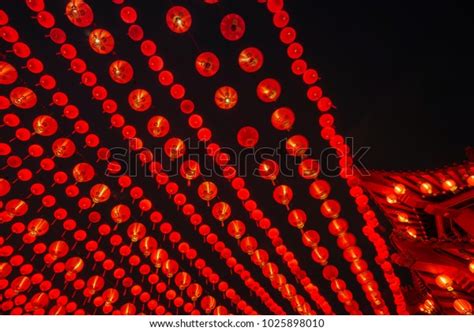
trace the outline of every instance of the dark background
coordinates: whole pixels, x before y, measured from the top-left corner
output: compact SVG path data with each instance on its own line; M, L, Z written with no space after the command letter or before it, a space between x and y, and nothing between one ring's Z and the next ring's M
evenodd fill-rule
M347 1L295 1L285 1L293 25L298 32L297 40L305 46L304 58L322 77L321 86L337 107L333 112L338 130L346 136L354 137L356 146L371 146L363 162L368 169L405 170L434 168L465 160L464 148L473 142L470 116L472 56L471 43L472 19L466 7L454 1L438 4L430 2L368 2L358 4ZM144 1L133 3L139 14L139 22L144 28L146 37L155 41L167 67L175 73L176 80L187 87L187 96L195 101L197 110L205 119L204 125L213 130L213 139L222 145L239 149L235 136L239 128L245 125L255 126L260 132L259 146L276 146L288 133L277 132L270 125L270 113L278 106L289 105L296 112L297 120L292 133L304 134L310 139L314 157L328 144L319 137L318 112L306 99L304 83L289 72L291 62L278 39L278 30L272 26L272 18L262 6L254 1L224 1L211 7L199 1ZM70 24L63 14L66 1L48 2L48 10L52 11L72 42L113 98L119 101L121 113L135 126L148 147L160 147L164 141L150 138L144 127L151 114L162 114L170 120L172 129L170 136L195 137L195 133L187 127L186 116L180 113L178 103L170 99L168 92L156 82L137 46L126 37L127 28L119 19L119 7L104 1L89 1L95 13L95 27L102 27L112 32L116 43L115 53L100 57L89 49L87 38L90 29L80 29ZM14 1L2 1L13 25L59 81L58 87L73 96L71 102L80 106L82 117L90 122L92 131L100 133L104 146L125 146L119 130L109 130L108 117L100 112L100 104L90 100L90 90L78 85L78 76L67 71L68 62L55 54L58 47L44 38L45 31L32 21L30 10ZM299 232L287 224L285 208L272 201L272 183L256 178L248 178L247 183L253 197L280 232L285 242L337 313L345 312L321 274L322 267L312 262L309 249L301 245ZM235 274L230 274L222 260L206 246L171 202L163 190L157 190L153 179L139 175L135 181L145 189L145 194L206 261L261 313L268 313L265 307L252 297ZM296 194L291 208L303 208L308 214L308 227L320 231L322 244L330 249L332 263L337 265L364 314L372 311L333 238L328 234L326 222L319 214L319 203L307 195L308 183L296 178L279 178L278 184L289 183ZM374 250L361 233L363 221L353 206L344 183L338 179L330 179L334 197L341 201L344 217L349 220L379 285L391 312L395 312L390 293L381 273L373 261ZM206 220L277 302L289 313L291 308L241 252L237 245L213 219L208 208L196 195L197 182L188 189L178 176L177 182ZM259 246L273 252L270 242L249 218L225 179L213 177L219 188L219 197L235 206L232 217L245 221L249 233L259 239ZM172 4L185 4L194 16L190 33L178 36L168 29L163 19ZM231 43L223 39L218 28L222 15L235 11L246 19L247 31L241 40ZM237 57L242 48L258 46L265 54L264 68L253 75L242 73L237 64ZM255 86L265 77L274 77L282 83L283 93L277 104L263 104L255 98ZM194 59L201 51L214 51L221 59L221 69L213 79L204 79L194 70ZM134 65L135 79L124 87L114 84L107 75L108 65L115 59L125 59ZM232 85L239 91L239 103L235 109L224 113L213 104L214 90L222 85ZM132 88L146 88L153 94L154 106L146 113L133 113L127 106L127 95ZM119 202L131 204L129 196L120 193L114 181L103 176L103 164L97 164L98 177L115 191L111 200L94 208L104 213L104 222L112 223L107 217L111 207ZM87 218L75 211L77 200L63 197L63 186L51 189L82 227L87 225ZM58 161L58 167L69 173L74 163L87 161L93 163L96 157L93 151L82 150L71 159ZM53 227L44 240L52 242L60 237L71 240L71 234ZM49 98L40 94L41 112L57 115L59 108L49 107ZM296 282L274 252L270 259L278 264L291 283ZM15 185L11 195L24 196L28 189L27 184ZM22 78L23 85L34 86L36 79L27 73ZM388 239L389 224L382 217L380 231ZM60 133L66 137L72 130L70 122L61 125ZM405 270L397 270L405 286L411 281ZM183 263L183 268L203 284L203 279ZM147 222L134 205L133 219ZM32 201L29 216L33 216L41 201ZM80 276L84 279L97 272L87 267ZM24 112L21 120L31 121L37 114ZM50 174L40 173L36 180L52 181ZM82 184L80 193L87 196L90 184ZM13 149L22 155L24 145L14 143ZM96 225L88 226L91 237L97 237ZM122 297L117 306L131 300L129 294ZM51 218L51 210L43 210L39 215ZM112 286L115 282L108 273L106 286ZM86 255L80 245L74 253L82 256ZM205 291L220 298L210 285ZM28 163L33 170L39 167L31 158ZM13 133L2 130L2 141ZM110 248L104 239L102 249L110 253ZM135 270L132 277L139 283L141 278ZM62 278L58 276L56 285L62 289ZM126 237L126 224L118 230ZM162 242L163 246L172 251L170 242ZM88 305L85 312L92 313L94 308ZM41 259L36 259L38 268L42 268ZM179 253L172 253L173 257L180 261ZM257 165L251 162L248 166L252 170ZM305 294L300 285L297 292ZM2 176L16 176L14 172ZM117 251L112 254L119 261Z

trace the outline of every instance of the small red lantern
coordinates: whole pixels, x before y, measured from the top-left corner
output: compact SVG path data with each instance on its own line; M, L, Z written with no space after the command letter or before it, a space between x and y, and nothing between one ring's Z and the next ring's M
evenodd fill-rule
M242 70L246 72L251 73L258 71L263 65L263 59L264 61L263 53L257 48L253 47L249 47L241 51L239 55L238 62Z
M245 32L245 22L242 17L236 14L232 13L223 17L220 24L220 31L224 38L230 41L235 41L241 39Z
M141 112L148 110L151 106L152 102L152 98L150 94L147 90L143 89L136 89L129 93L128 101L131 108L136 111Z
M195 62L195 67L199 74L205 77L210 77L215 75L219 69L220 65L219 59L218 58L214 53L210 52L204 52L200 54L199 54Z
M238 96L237 91L233 88L229 86L223 86L216 90L214 99L216 104L220 109L227 110L232 109L236 105L238 100Z
M89 35L89 45L96 53L104 55L110 53L114 49L115 43L114 39L111 33L104 29L94 29Z
M132 65L126 61L122 60L118 60L113 62L112 62L110 66L109 67L109 74L112 80L117 83L120 84L126 84L133 78L134 72Z
M192 17L189 11L185 7L179 6L172 6L168 11L166 15L166 22L170 30L176 33L183 33L189 30L191 26L192 22Z
M244 126L246 127L243 127L238 131L237 138L239 145L240 145L245 148L254 148L257 143L259 138L259 134L257 130L253 127L249 126Z
M281 88L280 84L277 80L270 78L268 78L263 80L258 84L257 89L257 95L260 100L267 103L274 102L278 99L281 93Z
M147 125L148 132L155 138L159 138L163 137L167 135L170 129L170 125L168 120L164 117L159 115L157 115L150 118Z

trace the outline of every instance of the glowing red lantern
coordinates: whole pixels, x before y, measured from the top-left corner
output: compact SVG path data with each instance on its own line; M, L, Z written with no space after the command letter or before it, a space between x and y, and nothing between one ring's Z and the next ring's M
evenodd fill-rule
M241 128L238 132L237 137L238 144L245 148L250 148L254 147L258 143L259 135L258 131L253 127L249 126L246 126Z
M170 129L170 125L168 121L165 117L158 115L157 115L150 118L147 125L148 132L155 138L159 138L163 137L167 135Z
M57 157L62 158L68 158L70 157L75 153L76 149L74 142L71 139L67 138L61 138L57 139L53 142L52 147L53 152Z
M220 222L221 222L222 226L224 225L224 221L230 217L231 213L231 208L229 204L225 202L221 201L213 205L212 210L212 214L214 218Z
M92 23L94 18L92 10L88 4L81 0L71 0L66 7L66 15L70 21L70 22L79 27L87 27Z
M260 100L267 103L274 102L278 99L281 93L281 88L280 84L277 80L270 78L268 78L263 80L258 84L257 89L257 95Z
M110 53L114 49L115 43L114 39L111 33L104 29L94 29L89 35L89 45L96 53L104 55Z
M74 167L72 172L73 176L77 182L86 182L91 181L95 174L95 171L93 167L88 163L79 163L74 166Z
M133 77L134 73L133 67L126 61L122 60L118 60L113 62L112 62L110 66L109 67L109 74L112 80L117 83L121 84L125 84L129 82Z
M57 121L52 117L48 115L40 115L33 120L33 128L35 132L36 133L42 136L49 136L53 135L57 132L58 126Z
M192 283L187 287L186 292L187 296L194 302L197 301L202 294L203 292L202 286L196 283Z
M30 89L26 87L15 87L10 93L10 99L12 103L13 104L17 107L21 109L29 109L35 106L37 102L37 97L35 93Z
M220 24L220 31L224 38L230 41L235 41L241 39L245 32L245 22L242 17L235 13L231 13L223 17Z
M259 168L258 168L260 176L264 179L269 180L273 182L277 177L279 173L280 168L276 162L270 159L268 159L260 163Z
M304 159L300 164L298 168L298 171L301 177L305 179L315 179L319 174L320 168L319 163L317 160L313 159Z
M238 96L237 91L233 88L229 86L222 86L216 90L214 99L216 104L220 109L227 110L232 109L236 105L238 100Z
M258 71L263 65L263 59L264 61L263 53L257 48L253 47L249 47L241 51L239 55L238 62L242 70L246 72L251 73Z
M246 228L244 223L238 220L234 220L230 222L227 227L227 231L229 234L229 235L238 240L245 234Z
M174 280L177 287L182 291L188 287L191 283L191 276L186 272L180 272L178 273L177 273Z
M180 173L182 177L188 181L188 185L190 185L190 182L200 176L200 167L198 162L193 160L186 160L188 161L184 161L180 168Z
M170 30L176 33L183 33L189 30L191 26L192 22L192 17L189 11L185 7L179 6L172 6L168 11L166 15L166 22Z
M240 248L241 246L242 251L249 255L251 255L254 253L258 246L257 240L253 237L252 236L248 236L244 238L243 238L240 243Z
M181 157L185 154L186 150L185 146L184 141L179 138L173 137L175 138L171 138L166 141L164 146L164 150L166 154L170 159L174 160Z
M0 85L8 85L12 84L17 80L18 76L17 70L16 70L14 66L7 62L1 61L0 62Z
M136 222L131 224L130 224L127 230L127 234L132 242L136 242L144 238L146 234L146 228L142 223L138 223Z
M164 262L168 260L168 254L165 250L161 249L155 249L154 251L153 249L150 255L150 260L155 267L160 269Z
M273 197L276 202L283 205L288 209L289 209L289 204L291 201L293 197L293 192L291 188L289 186L285 185L280 185L276 187L275 188L273 192Z
M288 217L288 222L293 226L299 229L303 228L307 220L307 218L306 214L303 210L299 209L294 209L289 212Z
M315 199L322 200L326 199L329 195L331 190L331 188L328 182L324 180L317 180L312 183L311 184L309 188L310 195Z
M151 106L152 102L152 98L150 94L147 90L143 89L136 89L129 93L128 101L131 108L136 111L141 112L148 110Z
M178 264L175 260L171 259L169 259L165 261L162 266L162 271L165 275L166 277L171 278L176 274L179 269L179 265Z
M201 199L207 202L207 203L209 207L209 202L217 196L218 191L217 187L213 182L209 181L204 181L206 182L201 183L198 188L198 194Z
M291 130L292 127L295 121L295 116L293 111L289 108L285 107L281 107L276 110L272 113L271 120L272 125L275 129L283 131L285 130L287 131Z
M110 215L113 221L118 224L126 222L130 217L131 216L131 212L130 208L126 205L122 204L118 204L111 209Z
M325 217L330 218L336 218L338 217L341 210L340 204L335 200L326 200L321 206L321 212Z
M41 236L45 234L46 234L49 229L49 224L47 220L43 218L35 218L28 223L28 227L27 228L29 235L33 236L34 237Z
M287 139L286 144L286 149L288 154L292 156L298 156L302 157L305 155L309 148L309 143L306 137L305 137L301 135L295 135Z
M204 52L200 54L199 54L195 62L195 67L199 74L205 77L210 77L215 75L219 69L220 65L219 59L218 58L214 53L210 52Z

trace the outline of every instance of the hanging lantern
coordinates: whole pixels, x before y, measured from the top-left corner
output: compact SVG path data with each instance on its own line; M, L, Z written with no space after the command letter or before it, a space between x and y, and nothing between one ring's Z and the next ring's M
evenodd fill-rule
M452 286L453 284L453 280L447 275L443 274L436 276L435 281L436 283L440 288L445 289L449 291L453 291L454 290Z
M79 27L86 27L92 24L94 18L92 9L88 4L81 0L72 0L67 3L66 9L66 15L71 23Z
M170 30L176 33L183 33L189 30L191 26L192 22L192 17L189 11L185 7L179 6L172 6L168 11L166 15L166 22Z
M172 160L174 160L181 157L185 154L186 150L183 140L174 137L169 139L165 142L164 149L166 155Z
M127 234L131 240L132 242L136 242L144 238L146 234L146 228L142 223L138 223L137 222L130 224L127 230Z
M235 41L241 39L245 32L245 22L242 17L235 13L231 13L223 17L220 24L220 31L224 38L230 41Z
M257 130L253 127L249 126L246 126L241 128L238 132L237 137L238 144L245 148L253 148L258 142L259 138L259 134Z
M156 268L161 268L164 262L168 260L168 253L164 250L160 248L152 251L150 255L150 260L155 267Z
M26 214L28 210L28 205L24 200L18 199L13 199L9 201L8 201L5 206L5 210L9 216L14 217L22 216Z
M160 138L165 136L169 133L170 127L169 121L164 117L159 115L155 115L157 116L152 116L149 120L147 126L148 131L152 136L156 138Z
M199 54L195 61L195 67L199 74L205 77L210 77L215 75L219 69L220 65L219 59L218 58L214 53L210 52L204 52L200 54Z
M394 193L398 195L404 195L406 193L406 189L405 185L401 184L395 184L394 187Z
M62 257L66 256L69 251L69 247L67 243L65 241L59 240L61 241L55 241L49 246L48 251L51 255L53 258L55 260Z
M70 274L76 274L82 271L84 267L84 261L82 258L78 257L72 257L67 260L65 266L65 270Z
M278 271L278 267L276 264L269 262L271 263L266 263L262 268L262 272L265 277L271 280L278 274L279 270Z
M275 181L279 173L279 167L278 165L275 161L268 159L260 163L258 168L260 176L264 179L269 180L273 182Z
M252 47L248 47L250 48L246 48L240 52L238 60L239 65L242 70L248 73L252 73L258 71L263 65L263 61L264 59L263 54L258 48Z
M419 188L422 194L427 195L431 195L433 192L433 188L431 184L427 182L424 182L420 184Z
M340 203L335 200L326 200L321 206L321 212L324 217L331 218L335 218L339 217L339 214L341 210Z
M179 272L175 277L175 283L178 288L182 291L188 287L191 283L191 276L186 272Z
M225 315L229 315L228 309L226 307L222 306L218 306L214 309L213 314L214 315L220 316Z
M260 100L267 103L274 102L279 98L281 92L281 88L280 84L277 80L269 78L263 80L258 84L257 89L257 95Z
M317 246L320 240L320 236L317 231L313 230L307 230L309 231L305 231L302 236L302 241L305 246L313 248Z
M269 255L268 254L265 250L261 249L257 249L251 257L252 262L257 265L257 266L262 267L267 263L269 259ZM273 279L273 276L272 278L268 277L267 278Z
M209 181L204 181L206 182L201 183L198 188L198 194L201 199L207 202L207 203L209 207L209 202L217 196L218 191L217 187L213 182Z
M473 310L470 302L464 299L456 299L455 301L454 299L453 305L454 309L460 314L467 315L472 315Z
M303 210L299 209L293 209L295 210L291 210L288 214L288 222L294 227L301 229L303 228L307 220L307 216L305 212Z
M224 225L224 221L230 217L231 213L231 208L229 204L225 202L221 201L213 205L212 209L212 213L213 217Z
M243 238L240 243L240 246L243 252L249 255L251 255L254 253L258 246L257 240L254 237L248 236L244 238Z
M297 157L298 156L303 157L307 152L309 148L309 143L307 139L307 138L302 135L295 135L287 139L286 144L286 150L289 155Z
M57 121L52 117L48 115L40 115L33 120L33 128L36 134L43 136L50 136L54 135L57 131L58 127Z
M319 175L320 169L319 163L317 160L313 159L304 159L300 164L298 168L298 171L301 177L305 179L314 179Z
M76 149L74 142L71 139L67 138L58 138L53 142L52 147L52 148L54 155L60 158L68 158L72 156L75 153Z
M275 186L273 193L273 197L276 202L285 206L289 211L289 204L291 201L293 197L293 192L291 188L289 186L285 185L280 185L276 187Z
M131 92L130 93L128 97L128 101L131 108L136 111L141 112L148 110L151 106L152 102L152 98L150 94L147 90L143 89L136 89Z
M73 176L77 182L81 183L83 182L87 182L93 179L95 172L94 168L88 163L79 163L74 166L74 167L72 171Z
M104 29L94 29L89 35L89 44L93 51L97 52L96 53L104 55L110 53L114 48L115 42L113 37L111 33Z
M12 84L17 80L18 76L17 70L16 70L14 66L9 63L4 61L0 61L0 85L8 85Z
M187 287L186 292L187 296L194 302L197 301L202 294L203 292L202 286L196 283L192 283Z
M10 93L10 99L12 103L12 104L21 109L29 109L33 107L37 104L37 97L35 93L30 89L26 87L15 87Z
M448 191L455 192L458 188L457 183L452 179L448 179L442 182L442 186L443 190Z
M184 161L180 168L180 175L185 179L188 181L188 187L193 179L194 180L200 176L200 167L198 162L193 160L186 160L188 161Z
M5 178L0 178L0 197L2 197L8 194L11 188L11 186L8 180L4 179Z
M94 203L101 203L106 201L110 198L111 192L110 188L107 185L103 184L95 184L90 190L90 194L91 198Z
M109 67L109 74L112 80L117 83L120 84L125 84L129 82L133 78L134 72L133 68L129 62L122 60L118 60L113 62L112 62L110 66Z
M143 254L146 257L150 256L153 251L157 249L158 245L158 243L156 239L152 237L148 236L140 240L139 248L140 250Z
M294 286L290 284L286 284L284 285L283 285L280 292L285 299L290 300L296 295L296 290Z
M324 180L317 180L312 183L311 184L309 188L310 195L315 199L321 200L325 200L329 195L331 191L331 188L328 182Z
M179 268L179 267L178 263L174 260L173 259L169 259L165 261L162 266L162 271L165 275L167 277L170 279L171 278L176 274Z
M35 218L28 223L28 225L27 229L29 234L33 237L41 236L47 233L49 229L49 224L47 220L43 218Z
M102 294L102 298L104 299L104 304L107 305L105 306L112 305L118 301L119 297L119 293L116 289L112 288L111 288L104 290Z
M313 260L317 263L324 266L325 265L327 264L327 260L329 257L329 253L327 249L323 247L318 246L314 248L313 249L311 255Z
M295 117L294 113L290 108L286 107L281 107L276 110L272 113L271 120L272 125L275 129L283 131L290 131L293 126L295 121Z
M245 233L246 232L246 228L244 223L239 220L234 220L230 222L227 227L227 231L229 235L238 240L240 240Z
M237 91L233 88L229 86L222 86L216 90L214 99L216 104L220 109L227 110L232 109L236 105L238 100L238 96Z
M126 205L122 204L118 204L111 209L110 215L113 221L118 224L126 222L130 217L131 216L131 212L130 208Z

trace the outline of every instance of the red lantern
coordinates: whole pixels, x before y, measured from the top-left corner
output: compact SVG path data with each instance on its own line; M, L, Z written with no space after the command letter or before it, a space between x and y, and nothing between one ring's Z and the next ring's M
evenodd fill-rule
M166 155L171 159L174 160L181 157L185 154L186 150L183 140L174 137L167 140L164 146L164 150Z
M131 214L130 208L126 205L122 204L118 204L111 209L110 215L113 221L118 224L126 222L129 218L130 218Z
M317 263L323 265L323 266L327 264L327 260L329 257L329 253L327 249L323 247L318 246L314 248L313 247L312 253L311 255L313 260Z
M305 246L313 248L317 246L320 240L320 236L317 231L313 230L307 230L309 231L305 231L302 236L302 241Z
M92 23L94 18L92 10L88 4L81 0L71 0L66 7L66 15L70 21L70 22L79 27L87 27Z
M305 136L299 135L295 135L287 139L286 144L286 149L288 154L292 156L299 156L303 157L305 155L309 148L309 143Z
M53 135L57 132L58 126L57 121L52 117L48 115L40 115L33 120L33 128L35 132L36 133L42 136L49 136Z
M305 179L315 179L319 174L320 168L319 163L317 160L313 159L304 159L300 164L298 168L298 171L301 177Z
M191 276L186 272L179 272L175 277L175 283L178 288L182 291L185 289L190 285L191 281Z
M191 181L194 180L200 176L200 167L198 162L193 160L186 160L188 161L184 161L180 168L180 173L182 177L188 181L188 185L189 187Z
M139 248L140 250L143 254L146 257L150 256L150 255L153 251L157 249L158 245L158 243L156 239L152 237L148 236L149 237L145 237L141 240L140 241Z
M104 29L94 29L89 35L89 45L96 53L104 55L110 53L114 49L115 43L114 39L111 33Z
M206 182L201 183L198 188L198 194L201 199L207 202L207 203L209 207L209 202L217 196L218 191L217 187L213 182L209 181L204 181Z
M249 255L251 255L254 253L258 246L257 240L253 237L252 236L248 236L244 238L243 238L240 243L240 248L241 246L242 251Z
M338 217L341 210L340 204L335 200L326 200L321 206L321 212L325 217L330 218L336 218Z
M246 72L251 73L258 71L263 65L263 59L264 61L263 53L257 48L253 47L249 47L241 51L239 55L238 62L242 70Z
M225 86L221 87L216 90L214 99L216 104L220 109L227 110L232 109L236 105L238 100L238 96L237 91L233 88L229 86Z
M310 195L315 199L321 200L325 200L329 195L331 190L331 188L328 182L324 180L317 180L312 183L311 184L309 188Z
M293 192L291 188L289 186L285 185L280 185L276 187L275 188L273 192L273 197L276 202L280 204L285 205L288 210L289 210L289 204L291 201L293 197Z
M171 278L176 274L179 268L179 267L178 263L175 260L169 259L165 261L162 266L162 271L165 275L166 277Z
M150 118L147 125L148 132L155 138L159 138L163 137L167 135L170 129L170 125L168 121L165 117L158 115L157 115Z
M280 84L277 80L270 78L268 78L263 80L258 84L257 89L257 95L260 100L267 103L274 102L278 99L281 93L281 88Z
M183 33L189 30L191 26L192 22L192 17L189 11L185 7L179 6L172 6L168 11L166 15L166 22L170 30L176 33Z
M74 167L72 172L73 176L77 182L86 182L91 181L95 174L95 171L93 167L88 163L79 163L74 166Z
M10 99L12 103L13 104L17 107L21 109L29 109L35 106L37 102L37 97L35 93L30 89L26 87L15 87L10 93Z
M112 62L110 66L109 67L109 74L110 76L113 81L119 84L125 84L129 82L133 77L134 73L133 67L126 61L122 60L118 60L113 62Z
M254 147L258 143L259 135L258 131L253 127L249 126L246 126L241 128L238 132L237 137L238 144L245 148L250 148Z
M236 14L232 13L223 17L220 24L220 31L224 38L230 41L235 41L241 39L245 32L245 22L242 17Z
M199 74L205 77L210 77L215 75L219 69L220 65L219 59L218 58L214 53L210 52L204 52L200 54L199 54L195 62L195 67Z
M71 139L67 138L58 138L60 139L56 139L52 145L52 148L53 152L57 157L62 158L68 158L72 156L75 153L76 149L74 142Z
M229 204L225 202L221 201L222 202L217 202L212 208L212 213L213 217L224 225L224 221L230 217L231 213L231 208Z
M271 120L272 125L275 129L283 131L290 131L295 121L295 116L293 112L290 108L285 107L281 107L276 110L272 113Z
M29 235L33 236L34 237L41 236L45 234L46 234L49 229L49 224L47 220L43 218L35 218L28 223L28 227L27 227Z
M278 165L275 161L268 159L259 164L259 168L258 168L260 176L264 179L269 180L273 182L277 177L279 173L279 167Z
M289 212L288 217L288 222L293 226L299 229L303 228L307 220L307 218L306 214L303 210L299 209L294 209Z
M146 234L146 227L141 223L136 223L138 222L130 224L127 230L127 235L128 235L132 242L136 242L144 238Z
M18 76L17 69L16 71L15 67L8 63L9 62L0 61L0 85L8 85L12 84L17 80Z
M128 97L128 101L131 108L136 111L141 112L148 110L151 106L152 102L152 98L150 94L147 90L143 89L136 89L131 92L130 93Z
M164 262L168 260L168 254L165 250L161 249L153 249L150 255L150 260L155 267L160 269Z
M187 288L186 293L189 298L194 302L197 301L202 294L203 291L202 286L196 283L191 283Z
M229 235L238 240L245 234L246 228L244 223L238 220L234 220L230 222L227 227L227 231L229 234Z

